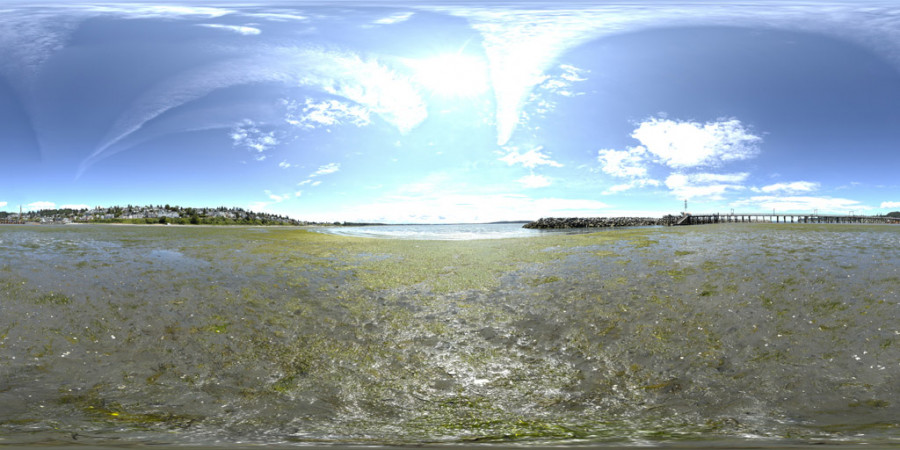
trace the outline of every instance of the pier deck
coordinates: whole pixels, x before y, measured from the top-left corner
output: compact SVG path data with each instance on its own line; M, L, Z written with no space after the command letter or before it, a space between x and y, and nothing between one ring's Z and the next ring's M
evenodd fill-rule
M844 215L802 214L768 213L736 213L722 214L718 213L704 214L683 214L675 225L689 225L723 223L823 223L872 224L900 224L900 218L884 216Z

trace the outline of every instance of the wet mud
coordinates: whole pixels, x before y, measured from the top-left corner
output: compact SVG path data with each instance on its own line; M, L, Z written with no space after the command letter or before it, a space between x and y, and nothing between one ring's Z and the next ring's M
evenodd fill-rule
M748 443L770 445L863 443L881 445L900 442L900 229L882 225L720 225L611 231L592 234L467 241L384 240L325 235L289 228L141 227L80 226L0 228L0 444L413 444L470 442L526 445L607 444L611 445Z

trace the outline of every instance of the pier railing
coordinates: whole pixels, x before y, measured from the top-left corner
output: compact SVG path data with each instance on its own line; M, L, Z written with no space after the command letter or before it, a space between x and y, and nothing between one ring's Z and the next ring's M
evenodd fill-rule
M723 214L719 213L697 214L685 213L675 225L688 225L722 223L816 223L881 224L900 224L900 218L885 216L845 215L773 213L731 213Z

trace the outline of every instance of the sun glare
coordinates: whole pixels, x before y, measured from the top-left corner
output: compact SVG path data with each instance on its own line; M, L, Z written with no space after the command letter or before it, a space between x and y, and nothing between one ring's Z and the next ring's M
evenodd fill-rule
M415 61L410 64L414 71L414 79L426 88L439 95L464 97L477 95L486 91L489 85L488 80L487 67L483 58L459 53L449 53Z

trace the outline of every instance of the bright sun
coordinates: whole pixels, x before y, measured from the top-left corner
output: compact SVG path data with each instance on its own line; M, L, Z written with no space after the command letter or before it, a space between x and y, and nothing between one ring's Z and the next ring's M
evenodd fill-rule
M475 56L458 53L450 53L411 62L410 64L414 71L415 80L438 95L465 97L478 95L486 91L489 87L487 67L483 59Z

